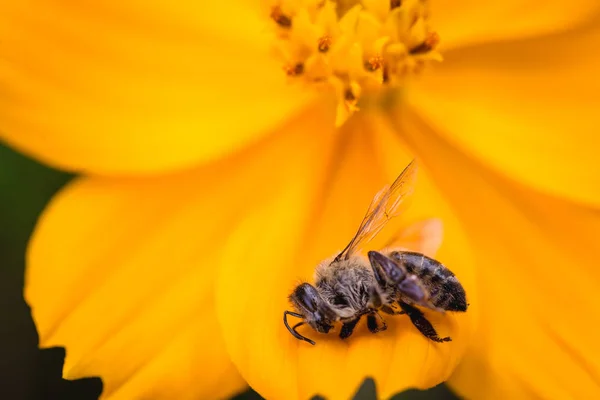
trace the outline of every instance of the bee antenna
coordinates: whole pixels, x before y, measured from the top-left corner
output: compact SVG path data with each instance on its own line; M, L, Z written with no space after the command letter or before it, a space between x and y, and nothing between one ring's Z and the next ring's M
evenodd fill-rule
M285 310L283 318L284 324L290 333L296 338L300 340L306 341L312 345L315 345L315 342L303 336L296 331L295 328L299 326L305 322L301 322L301 323L294 326L295 327L290 327L290 326L287 321L287 316L288 314L294 317L300 318L304 318L304 316L300 314L293 312L292 312Z

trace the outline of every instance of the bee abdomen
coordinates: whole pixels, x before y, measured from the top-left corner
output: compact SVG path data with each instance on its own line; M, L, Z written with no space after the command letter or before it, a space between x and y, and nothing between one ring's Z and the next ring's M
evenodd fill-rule
M464 289L452 271L436 260L419 253L394 251L389 256L403 266L407 272L416 275L421 281L425 287L429 290L431 302L437 307L450 311L466 311L467 307L466 301L466 297Z
M442 283L438 286L434 287L430 290L431 297L431 301L435 306L448 311L466 311L467 307L465 290L455 277L451 278Z
M405 268L408 273L416 275L419 278L425 283L432 283L437 284L442 282L451 277L455 277L453 273L441 263L420 253L408 252L401 252L395 251L390 254L392 259L398 262Z

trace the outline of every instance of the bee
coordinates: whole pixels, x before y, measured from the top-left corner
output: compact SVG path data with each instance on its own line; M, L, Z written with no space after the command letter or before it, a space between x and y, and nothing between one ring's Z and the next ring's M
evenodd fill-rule
M337 322L342 324L339 337L345 339L351 336L357 323L365 316L369 332L376 333L384 330L388 327L380 313L391 315L406 314L417 329L427 338L435 342L451 342L451 337L439 337L435 329L417 306L440 312L465 312L468 307L465 290L453 272L436 260L421 253L408 251L393 247L380 251L369 251L366 257L359 253L360 247L371 240L380 232L390 219L398 215L400 207L413 191L417 167L414 159L390 186L386 186L376 194L354 237L336 257L321 262L316 268L314 285L304 282L295 287L288 298L295 311L284 311L283 320L285 326L294 337L314 345L314 341L295 331L300 326L306 324L318 332L327 334ZM289 315L303 320L292 327L287 320Z

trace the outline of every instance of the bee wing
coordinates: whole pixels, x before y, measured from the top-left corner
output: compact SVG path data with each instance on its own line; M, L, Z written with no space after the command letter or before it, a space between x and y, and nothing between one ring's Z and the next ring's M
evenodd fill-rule
M352 254L356 252L360 245L373 239L383 228L390 219L400 214L401 210L400 207L413 192L417 169L416 162L413 160L390 186L385 187L375 195L371 203L365 216L362 221L356 234L343 251L335 258L334 262L344 259L348 259Z
M384 247L387 248L400 248L401 250L419 252L433 258L442 244L443 234L443 225L441 220L435 218L431 218L414 223L400 230Z

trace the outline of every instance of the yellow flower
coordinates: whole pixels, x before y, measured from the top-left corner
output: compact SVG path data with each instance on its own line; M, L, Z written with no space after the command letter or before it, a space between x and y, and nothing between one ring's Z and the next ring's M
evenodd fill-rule
M408 387L430 387L452 376L451 384L468 398L597 398L600 351L592 327L597 324L596 302L600 190L599 158L595 155L600 60L592 51L600 41L600 4L594 0L473 2L465 1L400 2L366 1L362 10L352 1L340 1L340 12L326 14L317 1L288 0L266 4L249 1L122 4L37 2L35 14L25 5L14 1L0 6L0 134L8 143L55 166L87 173L59 193L42 216L29 249L26 296L32 306L42 346L67 345L66 377L98 375L104 378L106 399L226 397L244 387L244 380L267 398L304 398L316 393L332 398L347 398L366 375L374 377L382 398ZM420 160L421 170L413 203L402 223L434 216L444 221L445 237L437 257L456 272L466 288L471 306L465 315L428 317L454 340L450 343L430 344L402 316L388 319L388 331L374 335L359 332L347 342L321 336L315 348L293 339L280 321L290 290L299 279L309 279L316 263L343 247L352 235L373 193L392 180L414 155Z

